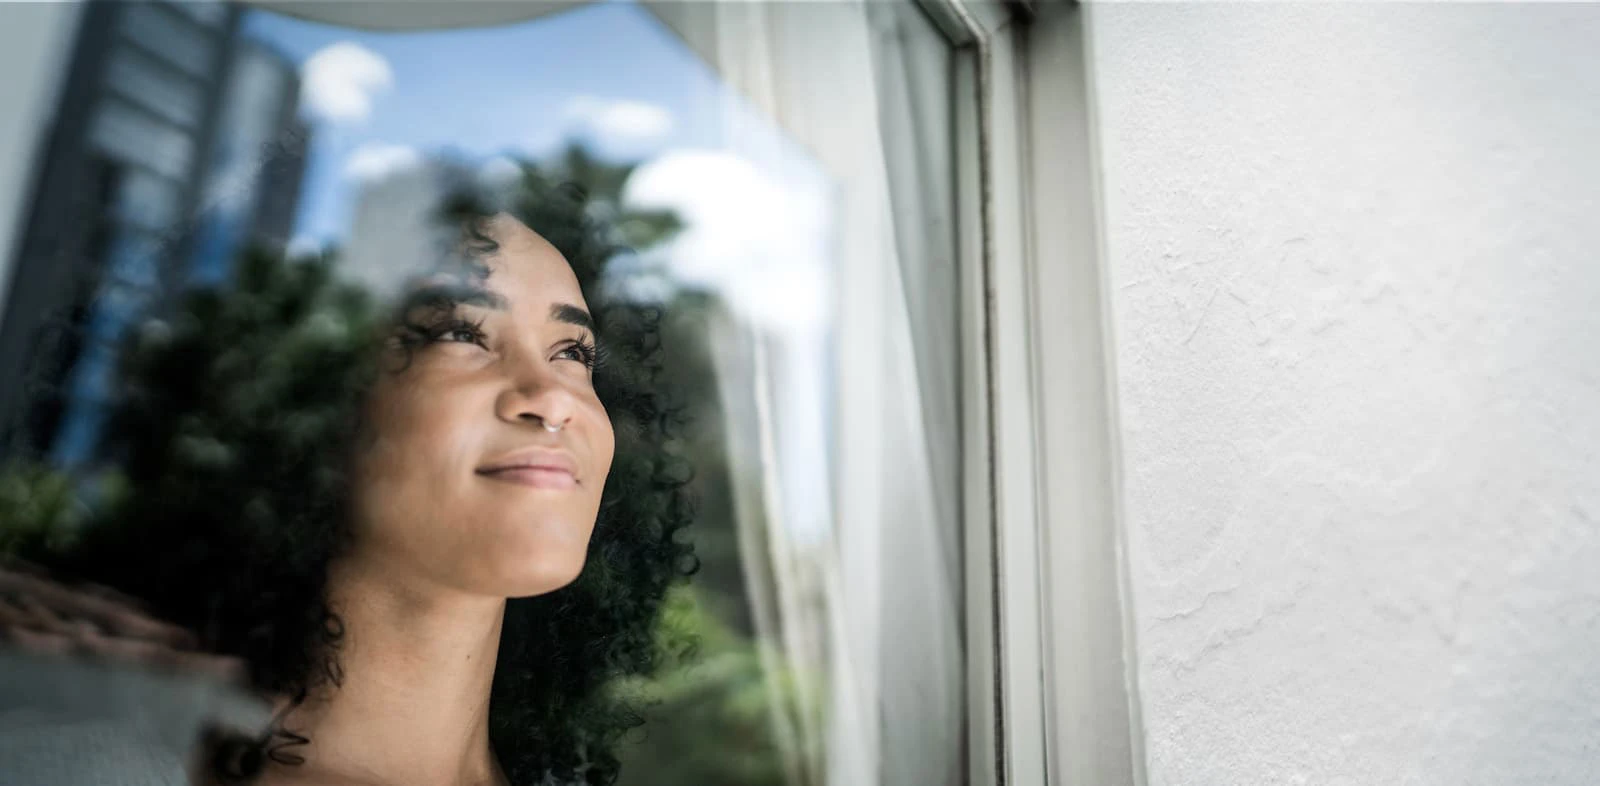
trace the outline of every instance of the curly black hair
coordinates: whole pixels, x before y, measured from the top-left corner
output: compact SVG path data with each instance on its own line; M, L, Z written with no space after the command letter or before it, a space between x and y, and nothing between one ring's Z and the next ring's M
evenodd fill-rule
M166 318L143 325L123 356L123 398L111 417L108 441L123 468L128 491L112 502L56 566L71 575L103 582L144 599L160 615L198 632L208 648L246 660L253 689L301 702L316 687L339 684L342 623L326 601L327 566L349 546L350 450L364 436L359 407L380 368L378 347L397 325L365 290L340 281L328 259L292 261L256 253L242 260L233 288L194 290ZM490 737L499 762L513 784L611 784L618 775L617 743L640 719L626 698L606 689L618 677L651 673L661 657L653 633L667 589L695 570L695 558L681 531L693 518L688 468L672 449L681 418L658 383L660 309L607 297L601 272L621 247L594 216L583 190L547 178L529 166L507 211L551 242L569 261L594 312L596 338L608 355L595 371L595 389L613 422L617 446L583 572L572 585L545 595L509 600L490 701ZM212 775L226 782L249 781L270 759L293 764L306 738L279 723L262 737L212 736ZM440 211L445 223L472 229L485 217L481 199L454 199ZM468 232L467 250L487 240L481 232Z

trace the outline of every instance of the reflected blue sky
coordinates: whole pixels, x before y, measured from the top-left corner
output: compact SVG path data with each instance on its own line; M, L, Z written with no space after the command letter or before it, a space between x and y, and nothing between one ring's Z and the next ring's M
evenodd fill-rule
M722 116L736 100L706 65L650 13L631 3L600 3L512 25L491 28L416 32L370 32L315 23L266 12L252 12L245 21L246 33L271 45L298 64L333 43L352 42L384 58L393 72L392 89L375 94L370 115L363 120L315 123L315 135L297 219L297 232L324 242L340 237L347 227L352 191L343 170L348 157L365 143L403 145L426 151L450 150L476 157L505 153L537 155L552 150L568 137L582 140L605 159L637 159L675 148L712 148L722 144ZM647 141L599 135L570 117L566 109L585 97L608 101L627 100L656 104L672 115L672 126L664 133Z

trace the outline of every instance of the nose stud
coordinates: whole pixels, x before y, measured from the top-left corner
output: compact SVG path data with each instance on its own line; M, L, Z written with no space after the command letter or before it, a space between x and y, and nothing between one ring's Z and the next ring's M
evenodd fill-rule
M562 430L565 424L563 423L556 423L547 419L541 419L544 428L547 432L556 433Z

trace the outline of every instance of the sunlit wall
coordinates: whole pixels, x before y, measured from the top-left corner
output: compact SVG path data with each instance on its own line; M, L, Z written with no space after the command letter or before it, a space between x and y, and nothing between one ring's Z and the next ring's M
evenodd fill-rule
M1095 5L1090 13L1115 351L1137 662L1150 784L1590 784L1600 776L1600 624L1600 460L1600 222L1600 91L1600 5Z

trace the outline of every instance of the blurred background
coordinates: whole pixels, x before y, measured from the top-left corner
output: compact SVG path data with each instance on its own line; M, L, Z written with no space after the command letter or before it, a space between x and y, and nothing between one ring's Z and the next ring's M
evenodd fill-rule
M0 411L7 415L0 481L0 547L12 553L63 539L118 479L117 453L106 446L107 417L118 401L117 354L125 338L194 287L231 287L244 254L331 258L339 275L383 295L434 261L433 224L445 200L464 187L514 194L527 171L580 185L629 250L606 267L606 286L628 298L664 305L667 384L691 420L680 447L693 464L700 514L691 534L703 569L668 605L662 636L699 642L657 675L623 687L649 699L648 721L623 753L625 785L871 783L881 763L880 734L894 739L909 783L956 783L963 768L959 626L954 225L951 221L950 61L945 40L915 6L786 8L730 16L698 4L482 4L471 26L385 32L367 4L361 26L307 20L295 4L133 1L0 5L0 63L11 73L0 99ZM911 160L939 163L891 182L880 114L905 127L927 122ZM887 642L918 655L909 668L879 649ZM461 7L414 3L411 13L457 13ZM778 51L800 24L806 49ZM853 426L861 439L846 453L836 435ZM826 46L832 70L814 67Z

